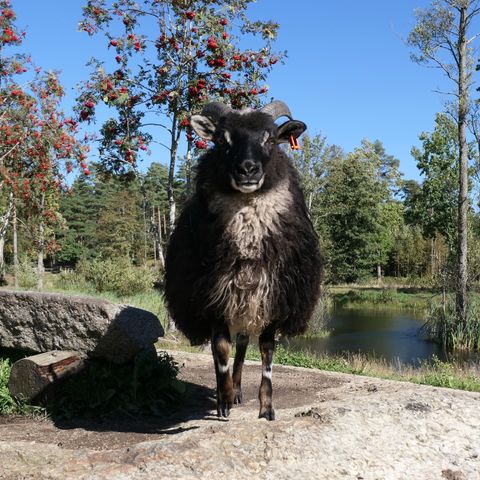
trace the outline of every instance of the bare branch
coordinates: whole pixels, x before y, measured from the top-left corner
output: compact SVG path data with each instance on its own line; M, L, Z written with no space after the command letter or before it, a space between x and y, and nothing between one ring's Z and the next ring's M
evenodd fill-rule
M161 142L157 141L151 141L150 143L158 144L159 145L163 147L169 151L171 150L171 147L168 146Z
M156 126L160 127L164 129L168 132L171 133L171 129L162 124L156 123L143 123L139 126L141 127L150 126Z
M435 89L431 91L442 95L446 95L453 96L458 98L458 94L453 92L447 92Z
M467 45L469 45L470 44L480 36L480 34L477 34L475 35L468 40L467 41Z
M20 141L15 144L4 154L0 157L0 162L3 163L3 160L8 156L17 148L20 143Z

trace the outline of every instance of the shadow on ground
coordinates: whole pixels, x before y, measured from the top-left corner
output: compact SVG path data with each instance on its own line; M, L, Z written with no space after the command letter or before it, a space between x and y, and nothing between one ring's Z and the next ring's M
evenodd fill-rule
M60 418L35 418L20 416L0 416L0 436L4 442L27 441L57 445L63 449L74 450L85 448L92 450L107 450L128 447L138 443L162 439L162 435L171 436L200 427L194 423L187 426L182 426L183 422L199 420L207 420L218 421L215 410L214 391L210 388L190 382L186 382L186 391L181 403L173 414L162 417L146 416L119 416L107 418L95 418L79 417L70 419Z
M114 432L148 434L166 434L171 435L198 427L185 428L177 426L183 422L193 420L208 419L217 420L217 416L213 414L216 407L213 390L204 386L185 381L186 391L180 405L176 411L163 417L153 416L138 416L126 415L100 419L90 418L74 418L70 419L60 418L53 419L53 425L62 430L70 430L81 429L92 432Z
M19 441L56 445L63 449L110 450L120 448L128 448L138 443L152 441L161 441L187 431L227 422L216 417L215 388L215 375L211 355L191 354L183 352L172 352L179 366L178 379L187 387L180 399L173 407L175 411L162 417L138 416L108 417L103 419L86 417L69 419L52 417L45 419L22 417L0 417L0 438L7 443ZM298 369L274 365L274 404L280 420L292 408L309 408L314 403L330 401L337 398L337 388L348 382L347 377L340 377L313 370ZM234 408L233 419L240 414L246 421L256 421L258 417L258 393L261 377L261 365L256 362L245 362L242 385L244 403Z

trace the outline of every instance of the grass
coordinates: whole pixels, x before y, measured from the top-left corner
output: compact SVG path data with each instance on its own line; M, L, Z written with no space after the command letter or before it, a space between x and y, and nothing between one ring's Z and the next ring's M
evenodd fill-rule
M416 367L397 362L393 363L384 359L361 354L327 355L328 354L319 355L304 351L293 351L279 344L275 349L274 360L275 364L316 369L340 373L360 375L392 380L403 381L433 386L458 389L467 391L480 392L480 364L457 361L444 362L435 357L429 362L425 361ZM166 338L159 342L159 347L174 351L186 351L192 353L209 353L209 349L204 346L191 347L185 338ZM248 349L246 359L260 361L261 357L257 347L251 344ZM234 349L230 355L234 357Z
M8 382L11 370L11 363L9 359L4 358L0 358L0 415L13 415L36 416L44 416L46 412L45 408L37 406L33 406L21 400L18 400L12 397L8 389Z
M480 352L480 298L471 296L468 303L467 318L466 323L460 321L457 315L455 307L455 299L451 295L446 297L444 302L439 300L431 304L426 316L426 322L423 329L426 336L432 340L442 345L444 349L451 350L458 352Z
M298 352L287 349L282 346L278 346L275 353L274 362L278 364L317 369L341 373L345 373L401 381L405 381L433 386L459 389L469 391L480 392L480 365L457 362L444 362L436 358L429 362L424 362L418 367L413 367L402 364L393 364L381 359L371 358L365 355L357 354L351 354L342 356L322 355L315 355L308 352ZM260 360L260 355L257 349L249 348L247 358L253 360Z
M168 314L164 304L162 292L154 288L141 285L136 289L136 282L127 282L120 290L114 291L108 290L98 291L93 283L86 281L84 275L76 276L74 272L63 272L63 274L57 275L52 275L46 284L45 291L83 295L88 295L104 299L113 303L126 304L149 311L157 316L165 329L168 327ZM120 293L125 291L133 292L128 294ZM116 286L112 284L112 289ZM151 283L146 282L147 286Z
M335 306L340 306L343 308L353 308L358 306L377 307L386 307L405 308L420 309L427 308L430 302L435 295L429 292L406 292L391 288L379 289L341 289L337 290L332 288L332 300Z
M308 330L301 336L305 338L324 338L329 336L331 332L327 329L327 325L330 319L330 315L332 304L330 292L328 288L324 287L321 292L321 295L316 305L308 326Z

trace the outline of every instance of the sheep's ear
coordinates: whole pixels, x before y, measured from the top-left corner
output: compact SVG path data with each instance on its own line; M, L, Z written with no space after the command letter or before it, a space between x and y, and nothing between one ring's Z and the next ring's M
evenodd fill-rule
M307 128L306 124L300 121L296 120L289 120L278 127L278 143L285 143L290 141L291 135L295 139L299 137Z
M216 128L214 124L208 117L201 115L193 115L190 120L191 126L198 136L206 140L212 140L215 132Z

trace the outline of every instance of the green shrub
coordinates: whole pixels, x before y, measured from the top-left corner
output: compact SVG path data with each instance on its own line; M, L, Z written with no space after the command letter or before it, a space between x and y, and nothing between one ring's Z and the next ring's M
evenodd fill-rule
M51 403L44 406L33 406L13 398L8 389L11 366L9 359L0 359L0 415L51 415L64 418L79 417L106 417L120 414L164 416L171 413L180 403L185 393L185 384L177 379L178 367L172 357L162 352L157 358L144 354L138 354L133 363L118 365L100 361L91 361L83 372L69 378L60 386Z
M115 258L115 259L84 261L79 262L75 271L62 273L57 283L58 287L73 290L100 292L112 292L122 296L132 295L144 293L152 290L155 280L155 276L152 270L147 267L137 267L131 264L129 258Z
M37 270L32 266L32 262L26 257L20 258L19 266L17 274L18 283L21 288L27 289L31 289L36 288L38 280Z
M185 392L185 384L177 379L178 367L173 358L166 353L162 353L156 359L147 354L138 354L133 363L119 365L98 361L91 361L83 372L66 380L55 397L54 403L48 407L54 416L69 418L76 416L99 417L106 417L120 414L165 416L178 406Z
M60 273L55 276L55 280L54 284L56 289L68 291L87 293L93 293L94 289L92 285L88 283L84 275L76 270L61 270Z
M398 290L389 288L387 289L382 289L379 296L378 297L377 303L390 303L394 302L396 298L397 291Z
M12 397L8 388L8 383L11 370L11 365L9 359L0 358L0 415L38 415L46 413L42 407L32 406L25 403Z

